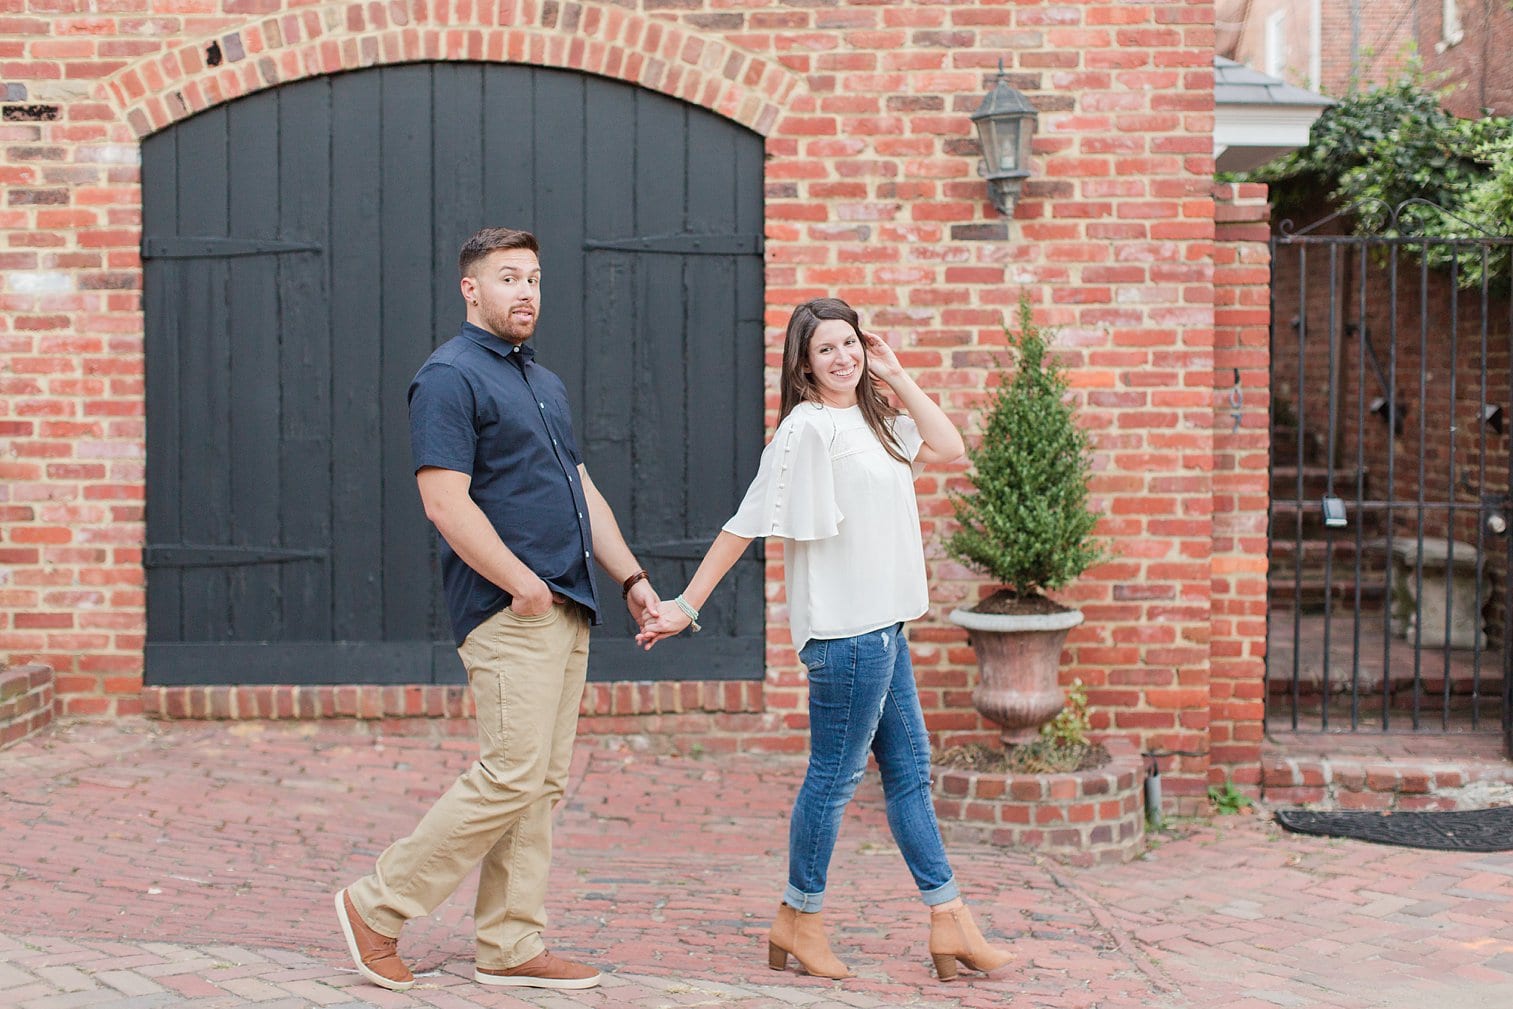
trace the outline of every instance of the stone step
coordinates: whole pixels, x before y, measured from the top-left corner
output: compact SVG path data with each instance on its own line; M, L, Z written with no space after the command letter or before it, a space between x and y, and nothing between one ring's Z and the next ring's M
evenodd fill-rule
M1323 610L1326 598L1332 598L1335 606L1352 606L1356 599L1356 583L1352 578L1336 576L1327 585L1322 575L1305 572L1300 585L1289 572L1284 576L1273 573L1268 579L1268 599L1273 604L1291 604L1296 600L1300 608L1311 613ZM1385 600L1385 590L1381 581L1366 580L1360 584L1360 598L1363 608L1380 609Z
M1292 537L1279 536L1272 539L1268 554L1272 571L1291 568L1299 563L1306 570L1315 569L1322 572L1326 561L1331 561L1335 571L1354 570L1358 560L1362 570L1369 572L1385 572L1387 565L1385 552L1378 537L1366 541L1358 548L1354 536L1338 536L1327 538L1304 538L1300 541Z
M1370 497L1371 483L1368 469L1357 470L1354 466L1336 466L1332 471L1327 465L1307 464L1300 467L1293 462L1284 463L1276 460L1275 452L1270 477L1271 494L1274 501L1301 499L1315 503L1330 491L1341 498L1354 499L1357 495L1358 472L1366 495ZM1299 491L1299 479L1303 485Z
M1463 731L1426 736L1409 733L1329 733L1326 755L1322 755L1319 735L1269 727L1262 759L1261 786L1264 801L1269 805L1284 806L1306 805L1317 809L1420 810L1474 809L1513 802L1513 764L1504 757L1500 735L1495 726L1472 732Z
M1346 526L1327 526L1325 520L1322 494L1298 501L1289 489L1285 497L1273 497L1271 509L1271 527L1273 540L1295 540L1300 518L1304 539L1330 539L1336 542L1356 539L1358 525L1363 538L1380 540L1382 533L1382 515L1376 511L1356 508L1354 497L1341 498L1345 511Z

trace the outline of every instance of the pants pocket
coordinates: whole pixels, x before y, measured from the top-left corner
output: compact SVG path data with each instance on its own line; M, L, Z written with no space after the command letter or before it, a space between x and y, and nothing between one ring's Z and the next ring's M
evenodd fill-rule
M829 642L824 639L811 639L798 653L807 670L812 672L825 665L829 649Z
M543 624L554 618L561 607L555 601L546 611L538 615L526 616L519 614L507 605L502 612L508 619L521 624Z

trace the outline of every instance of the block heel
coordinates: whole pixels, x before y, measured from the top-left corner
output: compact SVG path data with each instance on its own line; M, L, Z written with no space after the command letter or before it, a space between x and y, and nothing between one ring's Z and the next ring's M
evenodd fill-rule
M769 933L769 966L776 970L785 970L788 955L794 956L806 974L837 980L851 977L851 971L831 952L825 932L822 912L802 913L783 903Z
M936 911L931 914L929 950L939 980L943 982L955 980L958 975L958 963L969 970L987 973L1005 966L1015 958L1009 950L989 944L979 930L969 910L963 905L948 911Z

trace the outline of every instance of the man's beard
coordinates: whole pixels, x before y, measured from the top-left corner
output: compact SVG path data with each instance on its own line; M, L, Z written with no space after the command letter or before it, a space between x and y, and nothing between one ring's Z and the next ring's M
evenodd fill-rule
M487 329L507 342L516 345L523 343L533 335L539 315L534 313L528 323L520 323L513 318L511 309L500 312L490 307L483 310L482 317Z

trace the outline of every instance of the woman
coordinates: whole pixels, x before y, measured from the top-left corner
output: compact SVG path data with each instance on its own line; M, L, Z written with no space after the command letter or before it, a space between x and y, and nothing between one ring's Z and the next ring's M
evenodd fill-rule
M828 868L842 816L872 752L881 772L890 827L930 913L930 952L941 981L955 980L958 962L977 971L1004 966L1013 955L986 943L962 901L946 856L931 802L929 744L902 625L928 610L924 557L913 480L924 464L952 462L965 452L960 434L938 405L905 373L894 353L881 339L861 331L857 313L842 300L825 298L800 304L790 318L784 350L780 423L737 514L725 524L684 592L636 637L645 648L690 626L698 632L698 611L754 537L781 537L785 542L786 586L793 640L808 671L811 756L791 817L788 884L769 938L769 965L781 971L792 954L808 974L839 979L851 974L830 949L821 918ZM902 414L883 397L877 385L889 386L907 412Z

